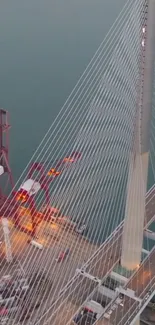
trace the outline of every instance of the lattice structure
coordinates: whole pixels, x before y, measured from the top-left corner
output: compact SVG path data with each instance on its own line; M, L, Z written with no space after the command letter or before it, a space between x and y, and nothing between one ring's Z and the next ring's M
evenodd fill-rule
M8 185L9 182L11 186L12 189L13 187L13 178L10 166L9 159L9 133L10 125L8 121L8 112L2 109L0 109L0 173L1 175L6 174L7 176L7 180L6 178L5 184L2 185L5 187L0 189L1 197L2 198Z

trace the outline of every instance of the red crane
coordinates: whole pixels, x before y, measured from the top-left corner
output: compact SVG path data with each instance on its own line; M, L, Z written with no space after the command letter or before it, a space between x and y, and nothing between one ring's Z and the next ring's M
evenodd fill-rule
M47 219L49 218L45 215L48 214L48 207L46 211L46 208L44 214L39 213L36 207L36 194L37 194L39 190L43 190L45 193L45 202L47 207L50 206L50 200L49 187L51 182L65 170L66 164L76 162L81 157L81 153L75 152L73 152L70 157L66 157L57 163L56 163L55 167L50 169L47 174L44 164L42 163L35 162L31 164L30 169L28 173L28 177L27 181L24 182L16 193L14 193L16 200L16 201L20 201L25 204L29 206L31 213L32 232L31 233L32 236L35 236L36 229L38 225L41 221L43 219ZM33 181L34 175L34 174L37 170L37 175ZM24 230L24 227L20 226L21 230L25 231Z
M67 166L81 158L81 153L77 152L73 152L71 155L64 158L56 163L55 167L50 169L47 174L44 164L42 163L35 162L31 164L28 174L28 180L22 184L17 192L13 191L14 187L14 183L9 161L9 131L11 126L9 123L9 115L7 111L3 109L0 109L0 176L1 180L0 189L0 216L13 219L16 227L20 230L28 233L34 236L37 226L41 220L40 215L36 208L36 195L40 189L45 192L45 202L47 206L50 206L49 186L52 181L63 172L67 164ZM20 222L19 209L21 202L25 203L29 206L31 214L32 231L27 230ZM12 196L9 200L6 193L8 188L11 189ZM37 176L34 181L33 176L35 171L37 171ZM46 219L46 211L42 217Z
M1 181L0 188L0 216L9 217L13 216L15 214L16 216L17 204L11 199L7 199L7 195L8 189L10 192L10 188L12 191L14 186L13 178L10 166L9 159L9 131L11 126L9 123L9 115L7 111L3 109L0 109L0 183Z
M13 180L12 174L9 162L9 130L11 126L8 122L8 112L2 109L0 109L0 176L3 175L7 176L7 178L5 181L5 187L3 192L1 187L0 190L0 198L4 197L4 192L9 184L10 183L12 189L14 185Z

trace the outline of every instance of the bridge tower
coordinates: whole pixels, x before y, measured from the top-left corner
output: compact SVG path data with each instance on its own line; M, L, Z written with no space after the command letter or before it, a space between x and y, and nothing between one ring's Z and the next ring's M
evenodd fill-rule
M155 50L155 0L146 0L144 6L145 21L141 33L141 44L142 48L141 59L141 69L139 81L139 85L135 128L133 144L130 160L127 190L127 196L124 228L123 235L122 248L121 265L129 270L134 270L140 264L143 239L143 229L145 213L145 197L147 186L148 165L149 157L149 153L150 123L152 108L152 98L154 66Z

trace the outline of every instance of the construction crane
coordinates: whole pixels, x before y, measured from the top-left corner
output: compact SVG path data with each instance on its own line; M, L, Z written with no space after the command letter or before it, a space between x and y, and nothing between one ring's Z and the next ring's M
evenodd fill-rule
M48 213L50 205L50 183L58 176L62 174L66 167L75 162L81 157L81 153L77 152L73 152L71 155L64 158L60 160L56 163L54 168L52 168L46 173L46 168L43 163L35 162L31 164L28 174L28 179L19 187L18 191L14 192L14 196L16 200L29 207L30 211L32 228L31 235L33 237L35 237L36 231L38 225L43 219L46 220L48 219ZM45 204L47 208L42 213L37 210L36 203L36 194L42 189L45 193ZM19 217L16 221L16 226L19 226L21 230L26 232L30 231L25 229L19 222ZM34 180L34 172L36 176Z
M7 206L10 208L6 208L5 202L6 202L7 197L6 193L8 189L9 184L12 190L14 185L14 184L11 170L9 162L9 130L11 126L10 125L8 121L8 112L2 109L0 109L0 179L1 183L0 188L0 215L2 218L2 224L4 236L6 255L6 259L8 262L12 262L12 255L10 239L9 234L9 229L7 216L9 215L10 211L11 208L13 214L15 206L13 209L7 200Z
M27 176L27 180L23 182L17 191L14 191L14 185L12 173L10 166L9 159L9 131L11 126L8 121L9 120L9 116L7 111L3 109L0 109L0 180L2 184L0 187L0 216L4 218L2 223L6 247L6 251L8 256L7 259L10 260L12 255L10 249L11 251L11 246L9 241L9 237L8 218L11 218L13 220L14 224L19 230L27 233L33 237L35 237L36 230L39 223L44 219L48 219L48 207L50 207L50 184L55 178L63 173L66 167L70 166L70 164L74 163L81 158L81 153L74 151L71 155L67 156L60 160L47 172L44 163L36 162L32 163ZM32 230L28 230L21 224L21 220L20 209L21 204L24 205L25 203L29 210L31 218ZM38 211L36 204L36 199L37 193L42 189L45 193L45 204L47 208L42 213ZM9 200L6 194L8 192L8 186L11 191L12 195ZM34 173L38 175L34 179Z

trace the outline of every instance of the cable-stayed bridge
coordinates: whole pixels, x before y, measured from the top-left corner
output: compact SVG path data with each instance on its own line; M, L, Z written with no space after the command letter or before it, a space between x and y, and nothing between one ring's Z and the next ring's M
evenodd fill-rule
M9 324L43 325L80 324L139 324L139 316L155 292L155 254L154 241L151 248L149 238L155 238L149 228L155 220L155 185L146 194L149 157L153 175L154 172L154 62L155 28L154 24L155 0L131 0L126 2L119 16L74 89L17 183L13 194L1 209L3 224L1 231L2 245L2 255L0 267L0 273L2 277L0 305L1 319ZM101 307L99 312L84 308L86 304L94 299ZM117 285L112 289L114 297L110 298L104 291L107 278L111 288L113 281ZM100 290L102 286L103 292L104 305L103 307Z
M108 239L99 248L85 265L84 271L79 272L62 292L60 297L52 306L40 321L38 324L41 324L48 316L50 319L49 323L54 324L64 322L68 323L68 313L66 316L66 309L71 308L71 314L77 311L77 307L84 303L88 296L93 294L92 293L109 273L113 270L115 265L118 264L121 256L121 248L123 228L123 223L121 223ZM118 297L108 305L105 311L106 316L108 309L113 310L113 314L110 316L114 318L110 322L110 324L120 324L125 324L126 321L132 322L132 315L134 319L139 312L140 314L155 293L154 282L155 272L154 263L155 251L154 248L145 260L141 267L136 270L126 286L126 288L130 288L134 290L136 295L135 299L127 296L127 300L124 304L125 308L123 316L123 310L121 305L117 303ZM155 219L155 206L154 204L155 188L153 187L148 194L146 200L146 212L147 210L145 225L145 229ZM109 320L105 318L102 324L109 324ZM122 317L125 317L125 322L122 322ZM52 311L53 313L53 317L49 317ZM112 308L113 304L115 306L114 311ZM131 313L133 309L134 311L133 316ZM146 294L150 291L150 295ZM109 257L111 258L105 258L105 256ZM84 288L84 294L82 293Z

